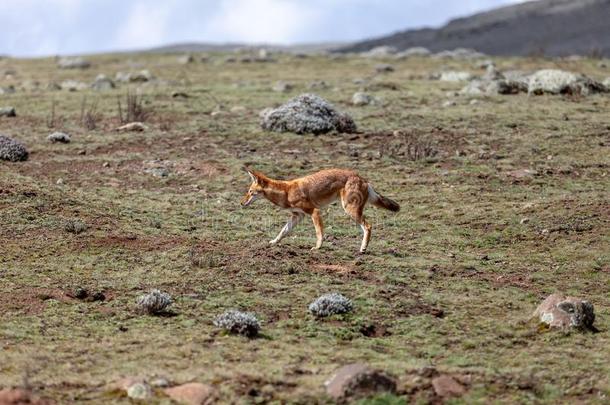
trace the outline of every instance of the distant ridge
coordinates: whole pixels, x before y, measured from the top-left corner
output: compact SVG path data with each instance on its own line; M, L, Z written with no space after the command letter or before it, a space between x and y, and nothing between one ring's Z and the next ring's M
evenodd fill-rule
M191 43L183 43L166 45L146 50L145 52L160 53L178 53L201 52L228 52L246 49L264 49L272 51L279 51L299 53L310 53L326 51L345 46L345 43L321 43L289 45L257 44L248 44L232 43L220 44L193 42Z
M340 52L359 52L366 51L378 46L393 46L400 50L422 45L434 52L459 48L472 48L490 55L523 56L534 54L550 56L586 55L593 54L610 57L610 0L538 0L500 8L451 21L443 27L437 29L427 28L400 32L380 38L367 40L336 49Z

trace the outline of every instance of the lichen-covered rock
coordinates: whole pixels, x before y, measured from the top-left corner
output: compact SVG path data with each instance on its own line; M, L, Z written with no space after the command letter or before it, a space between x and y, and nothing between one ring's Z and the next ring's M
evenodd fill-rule
M150 293L140 296L137 300L136 303L140 311L144 313L153 314L159 314L165 311L172 303L172 298L168 293L162 292L156 289L152 289Z
M528 88L529 94L537 95L546 94L579 94L584 96L595 93L606 92L609 90L604 85L583 75L556 69L544 69L536 72L529 77Z
M229 310L218 316L214 321L214 325L224 329L233 334L239 334L248 337L256 337L260 330L260 323L254 314L233 310Z
M71 142L71 138L68 134L61 132L55 132L47 136L47 140L53 143L69 143Z
M81 57L64 57L59 59L57 63L59 68L64 69L85 69L91 66L90 62L87 61Z
M126 392L128 397L133 399L140 400L145 400L150 399L153 395L152 389L147 383L143 382L136 382L127 388Z
M340 294L336 293L328 293L330 294L325 294L319 297L309 305L309 312L318 317L324 317L336 314L340 314L350 312L353 308L352 301Z
M299 134L304 134L308 133L317 134L325 133L333 131L344 133L352 133L356 131L356 125L350 116L337 110L334 106L315 94L302 94L290 100L285 104L275 109L268 111L262 119L261 126L265 130L276 132L293 132Z
M396 393L396 381L381 371L372 369L364 364L355 363L343 367L338 370L331 379L325 382L327 392L334 400L342 403L364 398L380 393Z
M10 106L11 107L0 107L0 117L15 117L16 115L16 111L14 107Z
M592 304L585 300L560 294L550 294L538 307L532 316L537 318L543 323L552 328L558 328L565 329L569 328L586 329L594 329L593 324L595 319L594 308Z
M28 159L29 153L24 145L20 142L16 140L6 136L0 134L0 160L4 160L13 162L24 161Z

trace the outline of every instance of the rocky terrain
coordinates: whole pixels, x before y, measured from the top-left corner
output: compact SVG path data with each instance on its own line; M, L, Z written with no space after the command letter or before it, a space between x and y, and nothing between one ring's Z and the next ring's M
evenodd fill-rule
M287 53L264 49L181 54L125 53L86 57L0 60L0 404L338 403L387 404L426 403L607 403L610 396L610 298L607 287L610 276L610 121L610 60L598 58L491 57L469 49L433 52L419 48L404 52L384 46L361 54ZM281 244L268 245L289 216L263 200L242 209L238 202L250 183L244 164L277 178L292 178L330 167L353 168L403 208L397 213L366 207L373 234L367 255L357 255L361 234L336 203L323 211L327 233L322 250L310 251L315 239L313 224L305 220Z

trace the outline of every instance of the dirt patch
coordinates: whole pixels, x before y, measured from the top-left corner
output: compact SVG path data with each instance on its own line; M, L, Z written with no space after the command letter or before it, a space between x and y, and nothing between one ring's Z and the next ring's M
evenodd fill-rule
M74 241L81 249L85 249L89 247L104 248L123 248L128 250L147 251L161 251L170 250L184 244L186 240L186 237L173 236L169 237L163 236L156 237L148 236L140 236L132 234L127 234L123 235L109 235L105 237L86 240L87 239L81 239Z
M53 299L57 301L66 303L76 301L69 297L65 292L59 289L47 288L31 288L6 292L0 295L0 312L5 313L17 313L27 315L37 315L41 313L45 310L48 301Z

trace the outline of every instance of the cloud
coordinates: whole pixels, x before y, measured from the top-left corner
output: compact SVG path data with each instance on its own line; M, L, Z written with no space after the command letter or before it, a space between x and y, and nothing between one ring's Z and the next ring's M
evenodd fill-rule
M218 11L212 16L203 31L203 37L218 39L229 42L243 42L262 43L269 42L285 44L298 41L307 36L308 27L319 17L319 12L309 6L307 1L302 2L289 0L221 0Z
M171 13L170 2L165 2L161 3L157 2L139 1L130 7L125 20L120 26L114 36L114 46L118 49L130 49L151 47L163 43L169 35L169 31L171 27Z

